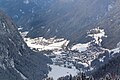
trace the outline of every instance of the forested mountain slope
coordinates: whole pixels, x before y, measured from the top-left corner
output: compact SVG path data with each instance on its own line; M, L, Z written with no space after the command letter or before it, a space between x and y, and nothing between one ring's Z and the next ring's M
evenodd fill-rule
M49 69L47 65L47 63L51 63L51 60L45 56L39 53L36 53L29 49L25 42L24 42L17 29L17 27L11 19L2 12L0 10L0 80L36 80L34 79L39 80L45 77L46 77Z

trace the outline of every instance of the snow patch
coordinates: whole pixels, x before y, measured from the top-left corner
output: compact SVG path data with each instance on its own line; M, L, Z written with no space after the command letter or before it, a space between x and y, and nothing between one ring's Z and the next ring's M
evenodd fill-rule
M5 71L6 69L6 68L4 64L0 62L0 67L4 69Z
M29 4L29 0L24 0L23 3L28 4Z
M113 54L111 55L113 55L120 52L120 42L117 44L117 48L111 50L108 52L113 52Z
M67 76L65 75L70 75L71 74L73 76L77 75L77 74L79 71L75 68L71 69L59 66L55 65L51 65L49 66L53 69L49 72L48 77L53 77L54 80L56 80L60 77Z
M114 53L111 55L113 55L120 52L120 48L116 48L109 51Z
M70 49L73 50L78 50L79 52L86 51L89 46L89 43L83 44L80 43L75 45Z
M6 27L5 23L2 23L3 27L5 28Z
M19 29L18 27L18 31L24 29L20 27Z
M104 56L98 60L101 62L105 62L104 61L105 56Z
M86 63L78 62L80 64L84 66L84 67L88 67L90 66Z
M17 71L16 72L20 74L20 75L23 79L24 80L28 80L27 77L26 77L19 71L15 68L13 68Z
M109 11L114 7L112 5L108 5L108 11Z
M66 48L69 43L69 41L64 39L56 39L54 38L46 39L42 37L39 37L37 38L32 39L28 38L24 38L24 40L30 48L35 49L40 51L47 50L52 50L57 52L65 48L65 46Z
M94 42L100 46L101 46L102 39L103 37L107 37L105 34L105 33L104 29L100 29L99 27L97 28L92 29L88 32L88 36L92 37L94 40Z

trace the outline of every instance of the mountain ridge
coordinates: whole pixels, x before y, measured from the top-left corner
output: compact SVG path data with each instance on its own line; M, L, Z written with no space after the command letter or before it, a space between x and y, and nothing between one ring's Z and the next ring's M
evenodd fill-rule
M10 18L11 17L6 16L3 12L0 11L0 53L1 51L0 58L0 76L1 74L0 79L3 80L32 80L36 79L39 80L40 78L42 79L46 77L49 70L48 65L47 67L47 63L52 63L50 59L40 53L36 53L29 49L26 44L23 40L18 31L16 26L12 21ZM39 72L36 71L38 70Z

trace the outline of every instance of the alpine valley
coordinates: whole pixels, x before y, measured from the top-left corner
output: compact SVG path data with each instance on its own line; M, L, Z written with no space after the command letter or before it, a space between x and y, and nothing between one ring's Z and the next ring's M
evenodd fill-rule
M0 80L119 80L120 78L120 0L0 0L0 10L1 8L0 15Z

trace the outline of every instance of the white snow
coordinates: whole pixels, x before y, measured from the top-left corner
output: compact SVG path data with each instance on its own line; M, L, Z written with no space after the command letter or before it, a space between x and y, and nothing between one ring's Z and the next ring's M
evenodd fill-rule
M117 48L110 50L110 52L114 52L112 55L116 54L114 53L119 53L120 52L120 48Z
M113 57L114 55L115 54L120 52L120 41L117 45L117 47L113 49L109 50L109 53L113 52L112 55Z
M20 17L18 15L14 15L15 19L16 18Z
M89 67L90 66L93 60L89 60L88 63Z
M3 64L2 67L5 71L6 69L5 64Z
M97 28L92 29L88 32L88 36L92 37L94 40L90 42L82 44L80 43L75 45L70 49L73 50L78 50L79 52L86 51L90 45L91 42L95 42L97 44L101 46L102 38L103 37L107 37L105 34L105 33L104 29L100 29L99 27Z
M108 5L108 11L109 11L114 7L112 5Z
M22 56L21 52L19 50L18 54L21 56Z
M55 32L57 33L58 31L56 28Z
M117 48L120 48L120 41L117 45Z
M14 64L14 60L12 59L11 58L10 63L13 68L15 67Z
M37 38L32 39L28 38L24 38L25 41L29 47L33 49L34 48L40 51L46 50L50 50L57 51L57 52L61 50L65 47L67 47L67 46L69 42L68 40L62 39L56 39L52 38L50 39L46 39L42 37L39 37Z
M66 45L70 42L66 40L63 41L51 44L47 46L46 45L46 49L50 50L57 49L62 49L62 46L68 46Z
M84 66L84 67L88 67L89 65L90 64L79 62L78 63L80 64Z
M105 56L104 56L98 60L101 62L105 62L104 61Z
M83 44L80 43L75 45L70 49L73 50L78 50L79 52L86 51L89 46L89 43Z
M25 12L22 12L23 15Z
M28 33L28 31L24 31L26 32L20 32L21 36L24 38Z
M88 36L92 37L93 38L94 38L96 44L101 45L102 39L103 37L107 37L105 34L105 33L104 29L100 29L99 27L97 28L92 29L88 32Z
M24 0L23 3L28 4L29 4L29 0Z
M62 51L53 51L53 53L57 55L61 55Z
M70 75L71 74L73 76L77 75L77 74L79 71L75 68L71 69L59 66L55 65L51 65L49 66L53 69L49 72L48 77L53 77L54 80L56 80L60 77L67 76L65 75Z
M17 45L12 41L13 40L9 38L9 41L15 45Z
M18 30L22 30L24 28L19 27L21 28L18 28Z
M27 80L27 77L26 77L19 71L14 67L14 69L15 69L17 73L19 73L21 77L25 80Z
M46 28L44 27L46 26L41 26L42 29Z
M116 48L109 51L110 52L108 53L113 52L112 56L113 55L120 52L120 42L118 43Z
M47 32L51 31L50 30L50 28L49 28Z
M20 9L20 12L22 12L22 9Z
M4 69L5 71L6 69L6 68L4 64L0 62L0 67Z
M93 66L92 68L91 66L89 70L90 71L94 70Z
M2 23L3 27L5 28L6 27L5 23Z

